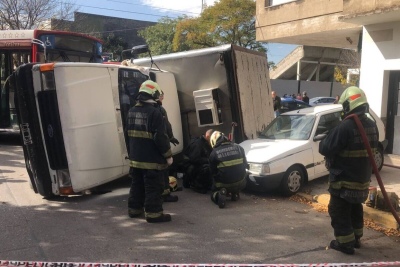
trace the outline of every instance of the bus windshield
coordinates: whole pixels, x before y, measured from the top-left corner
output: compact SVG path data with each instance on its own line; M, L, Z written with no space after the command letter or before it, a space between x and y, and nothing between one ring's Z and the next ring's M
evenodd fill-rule
M0 94L0 131L7 131L18 132L19 128L14 101L14 91L7 78L20 66L27 63L38 62L77 62L102 63L102 46L101 41L95 38L81 34L69 32L32 30L7 30L5 31L0 31L0 79L1 83ZM37 44L38 41L42 42L43 46Z

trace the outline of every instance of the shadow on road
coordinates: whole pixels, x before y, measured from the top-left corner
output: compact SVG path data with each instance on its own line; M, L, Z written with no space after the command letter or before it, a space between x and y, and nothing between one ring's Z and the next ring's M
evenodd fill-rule
M9 146L22 146L22 142L21 137L19 133L12 133L0 132L0 146L6 145Z

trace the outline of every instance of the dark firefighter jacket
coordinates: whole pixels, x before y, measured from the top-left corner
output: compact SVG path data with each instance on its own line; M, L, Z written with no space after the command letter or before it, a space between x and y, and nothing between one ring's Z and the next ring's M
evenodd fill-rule
M189 145L185 148L184 155L187 160L192 164L199 165L208 164L209 162L209 157L212 150L212 149L209 143L205 138L206 137L203 136L192 139Z
M159 109L154 105L156 101L152 101L147 94L140 94L137 99L138 101L136 105L129 110L127 121L127 128L129 139L129 150L130 166L136 168L145 169L162 170L167 169L168 165L165 159L172 156L169 139L166 133L165 121Z
M220 138L214 147L213 151L211 152L209 160L211 172L212 173L215 184L221 183L224 184L231 184L239 182L245 179L246 172L247 162L244 150L242 147L223 138Z
M319 143L319 152L327 158L330 173L329 182L330 191L345 189L354 190L368 190L372 170L372 166L369 159L367 151L364 145L362 137L353 118L347 118L329 132L328 136ZM374 154L378 146L379 133L375 122L364 114L357 114L364 128L373 153Z
M159 108L162 114L165 119L166 131L168 138L170 139L174 138L173 131L172 132L172 127L168 119L167 113L165 109L160 102L157 102L159 106Z

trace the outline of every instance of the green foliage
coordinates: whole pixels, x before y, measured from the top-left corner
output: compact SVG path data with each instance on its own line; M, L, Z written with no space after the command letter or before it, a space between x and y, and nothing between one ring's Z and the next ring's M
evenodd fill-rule
M109 34L102 38L103 40L103 51L113 53L114 57L114 59L120 57L122 50L123 50L128 48L128 44L124 41L122 37L118 37L116 36L112 33Z
M186 16L173 19L166 17L161 19L158 24L139 31L139 36L145 39L153 55L165 54L182 51L216 46L224 44L233 44L263 52L267 52L262 43L256 41L255 17L256 5L254 0L221 0L213 6L206 7L200 17L192 18Z
M214 6L206 7L200 17L196 18L187 18L180 21L177 25L175 35L173 41L173 51L184 51L182 44L191 48L202 48L231 43L240 46L260 51L267 52L260 42L256 42L255 16L256 8L255 0L219 0Z
M163 17L165 18L160 19L156 25L148 27L142 30L138 31L138 35L146 40L152 54L153 55L167 54L170 53L175 52L172 45L175 31L176 31L176 26L183 18L172 19L167 17ZM183 50L189 50L190 48L182 44Z
M348 68L335 66L334 73L334 77L336 81L341 83L343 85L349 85L354 86L358 85L359 81L359 74L354 74L350 76L350 80L348 82L347 79L347 74Z

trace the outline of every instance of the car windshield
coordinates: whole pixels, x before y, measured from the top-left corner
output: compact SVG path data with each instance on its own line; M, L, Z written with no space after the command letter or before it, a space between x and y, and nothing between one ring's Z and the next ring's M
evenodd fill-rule
M293 115L282 115L274 119L268 126L260 135L259 138L270 139L300 140L307 140L309 137L313 127L315 119L315 115L302 115L297 114Z

